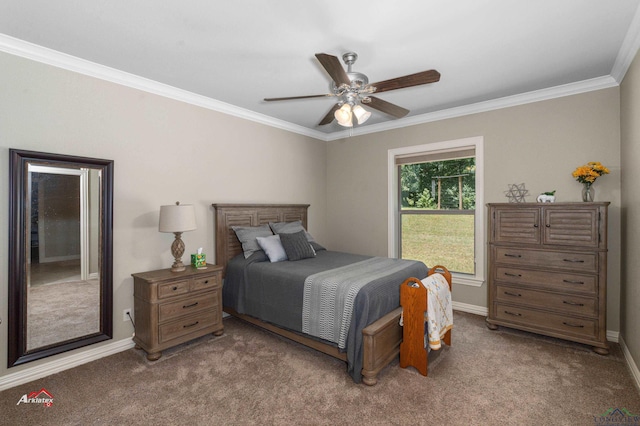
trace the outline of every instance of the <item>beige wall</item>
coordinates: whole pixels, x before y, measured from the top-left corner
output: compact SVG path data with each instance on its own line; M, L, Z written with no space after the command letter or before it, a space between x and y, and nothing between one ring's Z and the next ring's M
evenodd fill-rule
M214 261L213 214L211 204L215 202L263 202L310 203L309 230L324 244L326 199L325 185L326 175L325 143L317 140L92 78L6 54L0 52L0 172L0 278L0 357L0 377L41 363L37 361L7 370L7 275L8 149L12 148L110 159L115 161L114 240L114 340L128 338L133 330L131 324L122 321L122 309L133 307L132 273L171 266L170 246L174 235L158 233L157 228L159 205L178 202L195 204L198 229L183 235L186 246L185 256L202 246L210 261Z
M484 137L484 180L485 202L504 202L508 184L524 183L531 194L526 201L533 202L538 193L556 189L557 201L580 201L581 185L572 178L571 173L576 167L590 161L600 161L611 169L611 174L600 178L595 185L597 201L610 201L609 239L608 330L619 331L620 274L620 149L619 94L618 87L583 94L530 104L330 142L327 154L327 192L329 196L327 206L327 227L331 248L382 256L387 255L387 153L389 149L476 136ZM486 284L479 288L461 285L453 288L453 299L458 302L486 307Z
M640 265L638 261L640 257L640 198L638 188L640 180L640 119L640 55L637 55L626 75L621 85L621 164L623 168L622 179L622 198L623 202L622 217L622 248L623 258L622 267L621 306L621 335L627 347L637 366L640 365Z

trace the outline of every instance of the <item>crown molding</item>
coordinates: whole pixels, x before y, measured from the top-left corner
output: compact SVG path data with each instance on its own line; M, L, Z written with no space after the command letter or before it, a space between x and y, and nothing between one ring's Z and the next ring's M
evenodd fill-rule
M79 58L5 35L0 33L0 51L85 75L201 107L323 141L331 141L390 130L452 118L510 107L618 86L620 77L605 76L583 81L467 105L367 126L327 134L322 132L268 116L158 82ZM633 59L640 43L640 10L639 8L614 67L614 73L623 75Z
M612 77L620 84L624 78L640 47L640 7L639 5L633 18L626 36L622 44L611 72Z
M5 35L0 33L0 51L56 67L143 91L183 102L280 129L322 140L326 140L326 134L321 132L271 117L184 90L86 60Z
M511 96L496 99L433 112L358 128L328 135L328 141L407 127L437 121L506 108L547 100L618 86L619 85L612 76L604 76L579 82L567 84Z

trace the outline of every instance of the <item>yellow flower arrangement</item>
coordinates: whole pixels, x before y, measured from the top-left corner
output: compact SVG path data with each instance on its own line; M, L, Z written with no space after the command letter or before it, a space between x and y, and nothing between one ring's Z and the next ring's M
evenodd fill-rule
M605 174L609 174L609 169L604 166L599 162L590 162L585 165L577 167L572 174L572 175L578 182L590 184L594 183L597 178Z

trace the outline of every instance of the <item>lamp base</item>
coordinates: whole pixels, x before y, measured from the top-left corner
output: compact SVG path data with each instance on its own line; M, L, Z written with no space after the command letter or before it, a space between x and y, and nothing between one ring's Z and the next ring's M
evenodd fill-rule
M179 260L179 261L174 262L170 270L172 272L180 272L186 270L186 268L183 263Z
M175 236L175 239L171 246L171 251L174 258L174 262L170 270L172 272L180 272L185 270L186 268L182 262L181 258L184 252L185 248L184 242L181 240L181 236L182 232L174 232Z

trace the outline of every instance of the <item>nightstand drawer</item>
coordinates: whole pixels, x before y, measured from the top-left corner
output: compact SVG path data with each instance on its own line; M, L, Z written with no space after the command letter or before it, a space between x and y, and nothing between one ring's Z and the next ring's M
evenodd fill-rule
M194 291L204 289L212 288L218 284L218 274L212 274L214 275L196 278L193 280L191 289Z
M159 326L159 343L165 343L178 338L183 338L188 335L213 326L219 321L214 313L207 311L203 311L198 314L193 315L168 323Z
M576 318L566 315L556 314L548 312L497 303L496 308L496 319L500 321L504 321L525 326L532 328L543 329L557 332L565 335L568 334L592 339L596 338L597 321L595 320L580 318Z
M158 297L159 299L176 296L176 295L185 294L189 292L189 283L188 279L183 281L175 281L158 285Z
M595 298L564 294L558 294L532 290L523 288L498 285L496 288L496 300L500 302L506 302L556 310L560 313L565 314L575 314L592 317L597 315L597 304Z
M544 251L523 249L517 248L497 247L495 263L509 264L519 266L543 266L547 268L557 268L579 272L597 272L598 269L597 254L593 253L564 252L556 251Z
M209 293L199 295L185 299L176 302L164 303L159 306L159 322L162 323L181 316L187 315L202 310L209 310L217 308L217 296L216 292L209 292Z
M583 275L536 270L523 269L512 267L500 266L495 268L495 281L517 284L522 286L544 288L555 291L563 291L576 292L588 294L595 294L597 290L597 276L593 275Z

